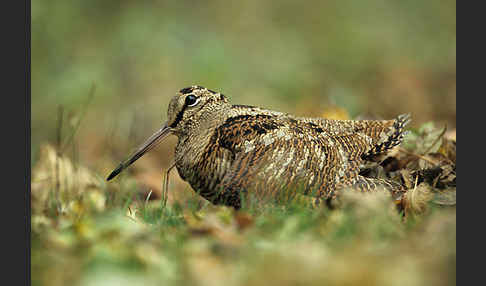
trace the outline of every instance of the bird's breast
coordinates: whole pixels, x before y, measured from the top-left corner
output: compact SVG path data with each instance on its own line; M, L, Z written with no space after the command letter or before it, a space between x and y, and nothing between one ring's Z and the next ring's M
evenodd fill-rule
M230 168L234 156L230 151L215 144L202 144L202 142L192 142L189 140L184 142L180 142L176 147L175 161L177 169L182 179L188 182L195 191L199 193L204 197L211 195L217 188L223 178Z

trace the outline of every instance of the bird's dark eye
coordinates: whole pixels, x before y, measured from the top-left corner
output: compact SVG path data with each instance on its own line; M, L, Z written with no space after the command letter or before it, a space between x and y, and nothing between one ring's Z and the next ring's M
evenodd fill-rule
M199 98L193 95L188 95L185 99L185 105L189 107L195 106L199 101Z

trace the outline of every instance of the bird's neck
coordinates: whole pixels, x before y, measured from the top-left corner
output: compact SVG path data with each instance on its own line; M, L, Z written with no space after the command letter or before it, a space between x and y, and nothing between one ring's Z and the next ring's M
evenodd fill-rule
M175 157L176 163L178 167L188 168L200 161L211 142L214 133L217 128L226 121L229 116L228 112L222 112L217 114L213 114L211 118L200 118L200 120L191 125L178 135L178 142L176 148Z

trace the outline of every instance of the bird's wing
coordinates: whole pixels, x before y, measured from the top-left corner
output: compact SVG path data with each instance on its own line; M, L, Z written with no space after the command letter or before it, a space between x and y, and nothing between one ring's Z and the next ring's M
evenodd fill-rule
M360 133L342 134L344 133L331 134L317 126L307 125L295 120L283 120L270 117L262 117L257 120L246 118L235 119L231 124L222 125L217 131L216 142L219 146L230 150L234 155L234 160L221 181L219 188L227 194L226 199L236 200L235 196L241 192L251 192L256 195L263 196L270 194L282 193L283 188L293 192L300 187L303 193L318 191L319 195L328 194L336 187L355 180L359 172L360 157L368 150L370 145L369 138Z
M383 153L400 144L405 133L404 128L411 120L410 114L403 114L392 120L335 120L315 118L313 119L301 119L304 121L308 121L308 124L312 124L325 131L332 136L349 135L359 133L369 138L368 149L364 155L365 158Z

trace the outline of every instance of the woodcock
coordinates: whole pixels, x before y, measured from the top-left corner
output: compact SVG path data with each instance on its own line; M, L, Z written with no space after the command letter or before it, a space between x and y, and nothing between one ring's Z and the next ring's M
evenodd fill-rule
M374 156L385 153L402 142L404 127L410 120L410 115L401 115L393 120L334 120L319 118L296 117L288 114L251 106L230 104L225 95L200 86L192 86L181 90L170 102L168 109L168 121L154 134L127 160L121 163L106 179L110 180L169 135L175 135L179 138L175 150L175 165L181 178L189 183L198 194L214 204L222 204L240 208L244 199L250 194L256 197L277 196L281 193L300 190L301 194L315 198L315 202L333 199L342 191L349 188L365 192L374 191L383 188L391 192L394 199L399 200L406 189L395 181L363 177L359 174L360 168L366 160Z

